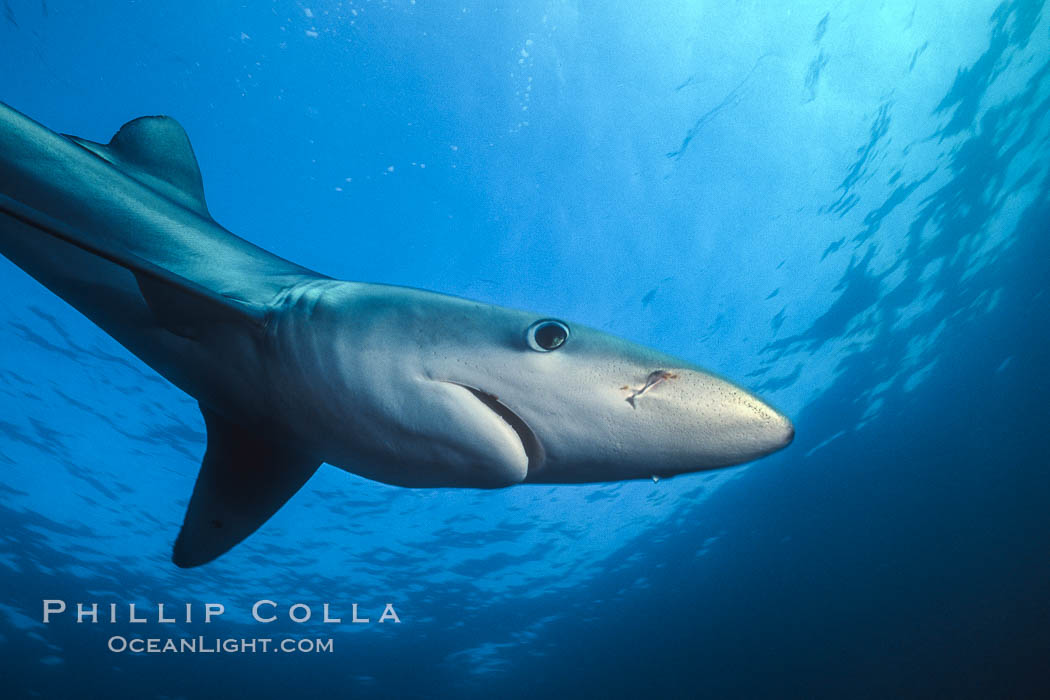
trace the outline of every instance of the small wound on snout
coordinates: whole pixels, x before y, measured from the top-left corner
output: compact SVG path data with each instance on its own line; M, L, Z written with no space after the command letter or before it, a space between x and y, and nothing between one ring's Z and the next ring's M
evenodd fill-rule
M655 370L649 374L643 386L638 389L632 389L628 385L620 388L632 393L625 399L633 408L637 408L636 403L636 399L644 394L654 387L668 380L677 378L678 375L666 370Z

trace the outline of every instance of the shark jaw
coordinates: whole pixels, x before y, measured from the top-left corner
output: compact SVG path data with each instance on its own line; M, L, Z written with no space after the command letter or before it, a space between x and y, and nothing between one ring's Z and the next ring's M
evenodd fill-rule
M451 380L441 380L446 383L461 387L469 392L480 402L506 423L516 433L527 458L527 468L525 480L529 474L542 467L546 457L543 446L530 426L516 413L496 396L479 388Z

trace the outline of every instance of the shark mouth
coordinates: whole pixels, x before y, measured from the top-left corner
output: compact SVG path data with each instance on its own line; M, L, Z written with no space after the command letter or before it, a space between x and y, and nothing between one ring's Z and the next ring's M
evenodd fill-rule
M505 422L517 435L525 452L528 462L528 469L529 475L544 462L545 458L544 448L533 431L524 420L503 403L494 395L472 386L453 381L445 380L449 383L457 385L471 392L477 399Z

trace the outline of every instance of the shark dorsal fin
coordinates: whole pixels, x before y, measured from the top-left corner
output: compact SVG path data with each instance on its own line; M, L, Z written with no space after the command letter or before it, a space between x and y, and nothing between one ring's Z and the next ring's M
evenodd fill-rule
M207 429L207 446L201 469L189 503L182 528L174 545L173 562L180 567L193 567L209 562L227 551L253 533L302 487L320 465L320 460L301 454L282 444L271 440L264 430L249 428L230 421L201 405Z
M119 168L128 175L175 202L207 218L211 218L205 202L202 176L186 132L176 120L166 116L145 116L124 124L106 146L75 137L71 138Z

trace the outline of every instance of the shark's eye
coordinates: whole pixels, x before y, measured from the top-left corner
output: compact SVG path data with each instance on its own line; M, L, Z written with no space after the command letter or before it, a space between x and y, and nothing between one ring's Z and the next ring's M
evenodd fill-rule
M546 352L558 349L564 345L569 336L569 329L567 325L557 320L544 319L534 323L526 330L526 339L531 349L541 352Z

